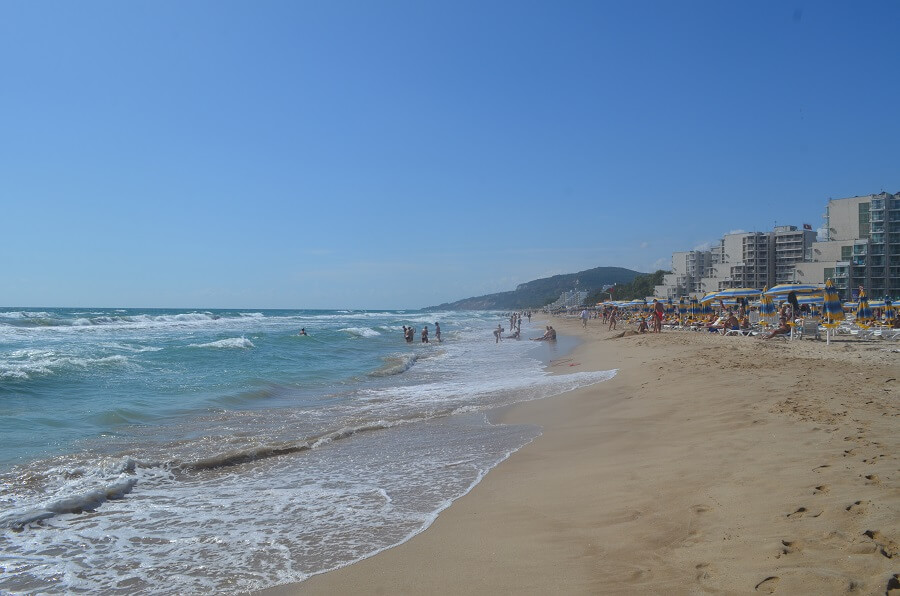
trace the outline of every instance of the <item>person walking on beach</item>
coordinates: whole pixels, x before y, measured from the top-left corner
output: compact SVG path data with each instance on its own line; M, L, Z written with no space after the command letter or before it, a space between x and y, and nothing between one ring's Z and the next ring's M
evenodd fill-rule
M441 335L441 331L440 326L438 322L435 322L435 336L438 342L440 343L442 342Z
M582 321L582 324L583 328L586 328L587 321L589 317L589 314L587 309L583 309L580 316Z
M609 323L608 330L615 330L616 328L617 310L617 306L613 306L609 314Z
M427 324L423 329L421 333L421 342L424 343L429 343L428 332Z

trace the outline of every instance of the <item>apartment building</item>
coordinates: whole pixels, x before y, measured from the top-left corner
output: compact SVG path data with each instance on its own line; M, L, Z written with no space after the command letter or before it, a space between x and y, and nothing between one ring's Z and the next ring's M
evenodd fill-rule
M796 281L795 266L811 257L813 244L817 234L808 226L776 226L772 232L738 232L725 235L708 251L673 252L672 269L673 273L665 276L662 285L656 287L656 296L677 298L689 294L701 294L739 287L763 288Z
M824 214L826 237L814 243L811 248L811 261L795 265L797 278L806 283L822 283L831 277L842 300L851 300L857 298L859 286L863 286L871 297L881 298L887 296L900 300L900 194L880 193L880 194L829 200Z
M664 275L663 284L655 287L655 296L669 298L676 300L682 296L689 294L702 292L701 281L703 277L708 271L712 263L712 252L708 250L679 251L672 254L672 273Z

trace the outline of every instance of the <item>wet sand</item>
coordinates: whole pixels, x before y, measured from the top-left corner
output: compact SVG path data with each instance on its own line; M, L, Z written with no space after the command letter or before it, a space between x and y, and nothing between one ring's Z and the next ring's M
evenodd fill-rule
M491 471L477 487L442 513L431 527L404 544L353 565L263 593L270 594L651 594L842 594L900 594L898 558L900 537L900 484L898 480L900 342L841 340L826 346L825 341L773 341L678 331L620 337L607 329L595 320L583 331L578 320L549 319L560 332L585 339L571 355L550 363L553 373L618 368L613 380L545 400L518 405L496 415L502 422L540 424L544 434Z

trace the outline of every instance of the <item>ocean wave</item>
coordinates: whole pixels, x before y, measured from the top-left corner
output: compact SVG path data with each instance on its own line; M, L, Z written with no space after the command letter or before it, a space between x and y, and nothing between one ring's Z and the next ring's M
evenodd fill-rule
M418 354L402 354L384 358L385 362L383 366L368 374L372 377L382 377L391 376L403 373L414 365L418 359Z
M137 478L128 478L115 481L107 485L76 494L69 495L55 500L50 500L36 508L24 511L15 511L0 517L0 527L8 528L14 531L23 531L27 525L47 519L56 515L71 513L77 514L87 511L95 510L106 501L120 499L132 491L137 482Z
M382 334L374 329L367 327L350 327L346 328L340 329L340 331L345 332L355 337L361 337L365 338L379 336Z
M11 319L48 318L52 318L52 314L42 311L35 312L33 311L8 311L4 312L0 312L0 318Z
M5 527L17 531L22 531L25 526L60 514L71 513L77 514L86 511L93 511L108 500L120 499L132 491L137 482L137 478L127 478L118 480L106 485L46 502L37 508L25 511L16 512L0 517L0 527Z
M4 359L0 360L0 379L21 380L27 380L37 376L44 376L67 370L78 369L86 370L94 366L125 365L130 362L126 356L116 355L94 358L61 355L51 350L22 349L12 352Z
M203 348L232 349L251 349L256 346L249 340L244 337L239 338L229 338L211 342L200 344L189 344L188 347Z
M161 351L165 348L160 347L118 343L106 343L101 345L104 347L119 350L135 353L157 352Z

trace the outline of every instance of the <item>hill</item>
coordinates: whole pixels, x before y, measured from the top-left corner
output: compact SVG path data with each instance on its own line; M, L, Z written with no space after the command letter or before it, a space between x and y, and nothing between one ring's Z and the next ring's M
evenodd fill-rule
M563 274L531 281L519 285L515 290L469 298L424 309L427 310L509 310L529 308L539 308L558 299L563 292L575 289L581 291L594 292L605 286L629 283L641 274L633 270L617 267L599 267L571 274Z

